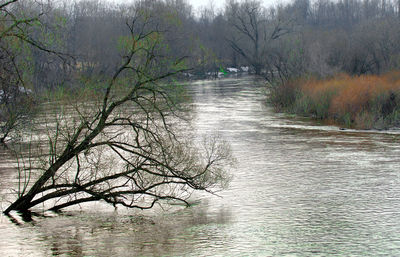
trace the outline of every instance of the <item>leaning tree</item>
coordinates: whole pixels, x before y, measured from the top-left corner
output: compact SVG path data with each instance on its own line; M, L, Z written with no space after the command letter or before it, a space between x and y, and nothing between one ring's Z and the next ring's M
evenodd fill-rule
M111 78L100 76L84 80L82 87L71 92L57 93L59 107L52 119L50 114L42 114L41 129L47 133L47 146L41 146L38 156L20 165L17 198L4 212L16 211L25 212L38 205L44 204L45 208L56 211L69 206L88 202L101 201L114 205L120 205L130 208L150 208L162 200L180 201L188 205L187 200L193 190L202 190L214 192L225 185L229 178L226 168L231 161L229 148L214 137L204 140L203 148L198 147L198 141L190 137L190 131L183 129L186 115L182 115L180 107L179 87L174 83L173 76L185 70L184 58L174 59L169 53L169 46L165 39L161 16L156 16L138 7L128 25L127 35L119 39L119 44L124 49L121 63Z

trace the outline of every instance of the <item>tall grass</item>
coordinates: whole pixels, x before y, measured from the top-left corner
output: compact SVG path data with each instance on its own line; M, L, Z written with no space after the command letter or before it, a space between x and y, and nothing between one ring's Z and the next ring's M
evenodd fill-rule
M271 88L270 101L278 111L284 111L334 122L349 127L367 129L375 128L378 129L385 129L400 125L400 71L394 71L381 75L365 75L357 77L352 77L345 74L341 74L329 79L317 79L313 77L302 78L289 81L286 83L277 85Z

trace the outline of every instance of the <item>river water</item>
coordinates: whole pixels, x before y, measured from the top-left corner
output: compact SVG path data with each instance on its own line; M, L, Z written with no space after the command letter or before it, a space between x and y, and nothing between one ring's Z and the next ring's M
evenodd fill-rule
M200 203L190 208L171 207L165 210L137 211L116 210L104 207L101 203L81 210L71 210L62 215L45 213L48 217L33 217L33 222L25 223L15 214L13 219L0 215L0 252L5 256L244 256L400 256L400 133L393 131L365 131L341 130L337 127L318 124L312 121L275 113L264 104L265 98L261 84L250 77L240 78L228 78L215 81L198 81L190 85L190 91L194 98L195 123L194 127L199 135L217 132L232 145L233 154L237 161L236 167L232 170L233 179L228 189L216 196L200 193L193 196ZM6 199L5 191L14 180L11 160L3 149L1 157L0 186L1 198ZM1 204L3 210L8 204L3 200Z

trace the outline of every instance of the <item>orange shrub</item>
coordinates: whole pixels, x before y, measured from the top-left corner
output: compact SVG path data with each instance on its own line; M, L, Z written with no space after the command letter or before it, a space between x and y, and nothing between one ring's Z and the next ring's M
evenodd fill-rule
M393 71L382 75L365 75L357 77L352 77L345 74L340 74L330 79L320 80L313 78L306 79L302 78L297 80L297 94L296 101L291 105L302 107L297 109L297 113L308 115L319 118L336 121L351 126L366 128L376 127L388 125L396 125L400 124L400 87L400 71ZM383 124L377 124L378 121Z

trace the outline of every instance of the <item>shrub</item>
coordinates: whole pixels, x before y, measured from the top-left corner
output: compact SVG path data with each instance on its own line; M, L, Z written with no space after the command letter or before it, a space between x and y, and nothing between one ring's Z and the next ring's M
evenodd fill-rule
M295 80L290 80L283 84L284 83L278 83L270 85L269 92L269 101L274 107L277 111L281 111L285 110L288 111L292 104L295 101L298 94L297 81Z
M348 127L362 128L366 129L375 128L382 129L400 125L400 71L393 71L386 74L380 75L366 75L354 77L344 74L340 74L332 78L324 79L317 79L313 77L296 79L284 84L277 85L271 93L271 102L278 106L276 109L325 120L332 120Z

